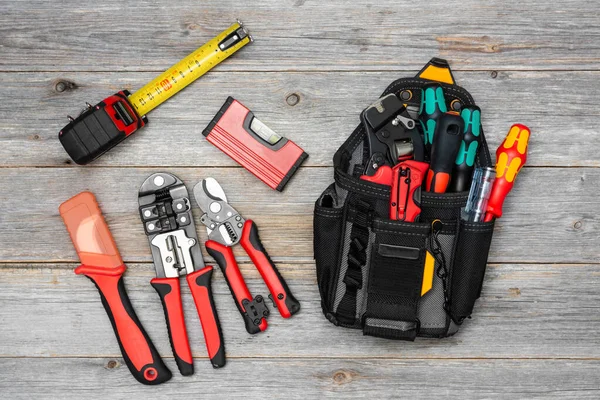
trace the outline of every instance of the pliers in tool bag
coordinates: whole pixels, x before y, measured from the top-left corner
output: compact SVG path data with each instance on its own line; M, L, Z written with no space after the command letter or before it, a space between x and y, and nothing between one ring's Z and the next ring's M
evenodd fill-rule
M203 214L200 220L207 228L209 240L205 244L207 251L216 261L224 275L234 298L238 309L244 320L247 332L254 334L263 331L267 328L266 317L270 314L262 296L252 297L236 262L232 249L235 244L240 243L260 273L270 292L270 297L274 305L285 319L300 311L300 304L293 295L261 243L256 225L252 220L245 220L227 201L224 191L216 180L212 178L207 178L198 183L193 190L195 198Z
M164 173L155 173L146 179L139 190L139 210L146 234L149 240L157 277L151 280L152 285L160 296L163 306L171 344L176 362L182 375L193 375L193 360L187 335L181 298L180 277L185 276L196 306L202 327L209 356L213 367L218 368L225 365L225 356L224 343L218 317L213 300L211 286L211 279L213 268L204 264L192 214L188 192L182 181L172 174Z

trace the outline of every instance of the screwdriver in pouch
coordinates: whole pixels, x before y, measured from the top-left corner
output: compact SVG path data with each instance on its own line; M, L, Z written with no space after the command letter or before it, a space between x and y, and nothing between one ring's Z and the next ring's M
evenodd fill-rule
M474 105L470 105L464 107L461 111L461 116L464 122L464 131L453 169L451 182L449 192L460 192L469 190L473 176L473 171L479 146L481 129L481 112L480 108Z
M458 113L454 112L447 112L439 117L436 122L436 128L431 149L430 166L426 182L426 191L431 192L442 193L446 192L450 182L451 175L462 139L462 134L464 130L464 121Z
M426 153L430 151L433 143L437 122L442 115L448 111L447 108L443 91L442 86L437 83L429 83L424 85L421 94L421 107L419 113L419 119L423 130L424 138L424 142Z
M512 188L517 175L527 159L527 151L530 134L530 130L527 126L520 124L515 124L510 129L505 139L496 151L496 179L494 182L487 207L485 222L491 221L494 218L500 218L502 215L502 208L504 200Z

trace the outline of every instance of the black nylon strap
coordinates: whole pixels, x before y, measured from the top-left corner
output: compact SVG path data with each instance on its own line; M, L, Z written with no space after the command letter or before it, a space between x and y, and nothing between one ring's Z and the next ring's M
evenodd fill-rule
M401 236L400 240L394 233L387 235L378 235L378 241L374 245L372 251L372 267L370 271L368 289L367 306L365 314L364 334L394 339L414 340L418 331L419 325L417 314L421 291L425 253L424 242L426 236L417 235ZM388 244L401 240L403 245ZM404 246L410 242L413 246ZM386 240L385 244L379 241Z
M369 239L370 211L370 204L357 200L356 205L350 239L351 240L348 255L348 267L345 275L343 281L346 285L346 291L340 302L336 311L338 319L343 323L353 325L356 321L357 296L358 292L363 286L363 269L367 263L366 252Z

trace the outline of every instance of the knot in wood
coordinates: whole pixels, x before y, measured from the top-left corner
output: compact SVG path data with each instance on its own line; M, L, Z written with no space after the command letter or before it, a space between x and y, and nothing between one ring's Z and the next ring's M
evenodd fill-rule
M496 71L492 71L490 75L492 79L493 79L497 78L498 74L498 72Z
M109 360L106 367L109 369L113 369L118 367L119 365L118 361L114 360Z
M73 90L77 88L77 85L73 82L61 79L62 80L59 80L55 83L54 88L56 92L60 93Z
M351 382L352 380L352 375L348 372L343 370L339 370L334 373L333 378L334 382L339 385L345 384Z
M294 106L298 104L300 100L300 97L295 93L291 93L293 94L288 95L286 99L286 103L291 106Z
M582 228L582 222L580 221L576 221L573 225L574 229L577 229L578 230Z

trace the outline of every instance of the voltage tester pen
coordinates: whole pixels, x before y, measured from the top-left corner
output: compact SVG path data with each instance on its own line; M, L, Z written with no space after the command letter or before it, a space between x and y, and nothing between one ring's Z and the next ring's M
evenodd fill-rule
M58 134L61 143L71 158L78 164L86 164L96 159L136 131L147 124L146 114L189 85L224 60L252 41L252 38L241 22L239 20L224 31L171 67L133 94L125 90L108 97L94 106L90 105L76 118L69 117L70 122Z

